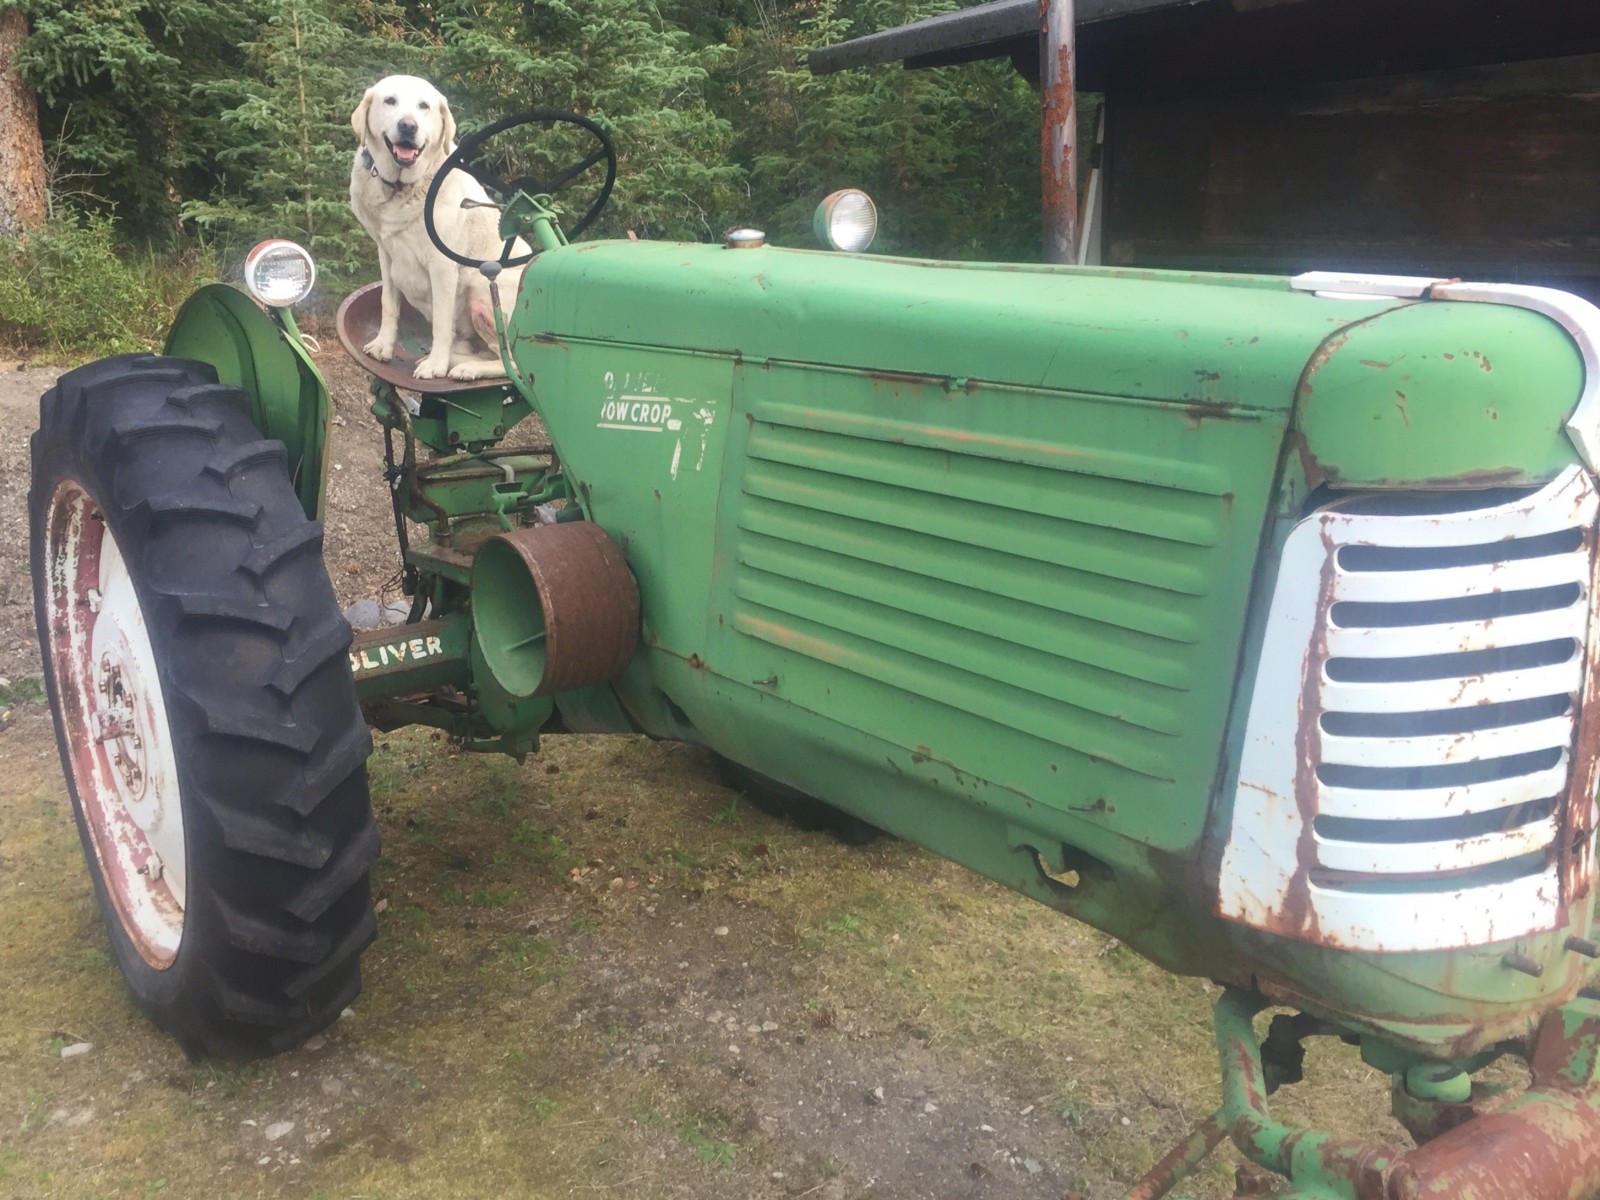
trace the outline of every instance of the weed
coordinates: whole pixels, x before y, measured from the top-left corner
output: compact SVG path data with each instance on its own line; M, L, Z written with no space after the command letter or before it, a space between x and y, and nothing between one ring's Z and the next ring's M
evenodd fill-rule
M44 703L47 697L42 675L29 675L16 680L4 687L0 687L0 709L26 703Z
M735 796L725 809L720 809L712 813L709 818L712 823L722 825L737 825L740 819L739 811L740 797Z
M480 814L498 820L506 820L510 818L521 800L521 788L517 765L509 759L492 761L484 765L487 777L481 792L472 802L473 809Z
M516 890L508 886L502 886L483 889L474 893L471 898L471 906L483 909L493 909L506 907L516 899Z
M824 927L829 933L838 934L854 934L859 932L863 925L859 918L851 914L845 914L838 918L826 921Z
M91 945L74 945L68 955L68 961L73 968L79 971L101 974L110 969L111 961L107 952L99 946Z
M191 1069L191 1078L204 1085L215 1084L217 1092L222 1099L232 1100L240 1096L257 1092L274 1081L277 1075L274 1070L259 1063L208 1063Z
M843 1174L843 1169L838 1159L832 1156L825 1155L814 1158L811 1165L820 1179L824 1182L828 1182L838 1178Z
M698 869L703 866L704 860L700 855L679 845L674 845L668 848L668 854L677 866L688 869Z
M678 1124L676 1131L683 1140L690 1145L699 1160L705 1164L731 1168L735 1165L738 1151L736 1145L718 1138L721 1122L713 1118L694 1118Z
M539 1097L531 1100L525 1106L526 1115L531 1122L537 1124L542 1123L557 1113L561 1106L559 1101L548 1097Z
M503 942L497 959L500 963L510 967L531 982L534 987L539 987L555 978L559 972L555 947L542 937L526 935L516 935Z
M25 1134L32 1133L43 1127L46 1122L49 1097L44 1093L30 1086L26 1091L26 1110L19 1130Z

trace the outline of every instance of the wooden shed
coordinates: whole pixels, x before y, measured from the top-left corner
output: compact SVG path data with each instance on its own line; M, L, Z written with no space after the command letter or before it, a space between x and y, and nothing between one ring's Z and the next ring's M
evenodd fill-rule
M1092 261L1123 265L1286 273L1330 269L1454 276L1563 286L1600 302L1600 4L1593 0L1077 0L1078 91L1104 94L1106 119L1094 213L1087 213ZM819 73L897 60L915 69L1004 56L1034 81L1039 71L1039 0L998 0L815 51L810 66Z

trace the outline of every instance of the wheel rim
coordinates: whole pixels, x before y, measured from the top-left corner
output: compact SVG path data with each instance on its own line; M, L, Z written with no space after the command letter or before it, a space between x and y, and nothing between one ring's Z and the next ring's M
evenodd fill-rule
M97 504L80 483L68 478L57 486L45 524L50 660L74 784L88 838L121 925L145 962L160 970L176 958L184 924L186 852L176 764L156 662L131 574Z

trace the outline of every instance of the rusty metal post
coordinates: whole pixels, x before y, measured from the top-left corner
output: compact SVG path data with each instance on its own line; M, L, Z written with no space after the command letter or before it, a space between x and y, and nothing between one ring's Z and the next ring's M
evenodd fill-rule
M1174 1147L1136 1183L1122 1200L1164 1200L1175 1186L1189 1177L1197 1166L1229 1136L1224 1109L1197 1125L1185 1141Z
M1075 23L1074 0L1040 0L1041 167L1045 262L1054 263L1076 263L1079 237L1079 217L1077 191L1077 131L1075 85Z

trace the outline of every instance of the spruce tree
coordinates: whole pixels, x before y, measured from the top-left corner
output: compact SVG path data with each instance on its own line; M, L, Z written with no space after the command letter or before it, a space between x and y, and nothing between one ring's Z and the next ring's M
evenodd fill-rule
M877 250L955 258L1036 259L1038 255L1038 97L1005 62L985 62L931 70L906 70L899 63L814 77L804 63L809 49L920 19L956 5L913 0L821 0L795 24L766 30L745 52L757 63L777 58L781 64L748 78L743 88L741 149L751 157L753 202L769 222L769 232L791 245L815 245L810 221L817 201L837 187L860 187L873 196L882 217Z
M175 212L185 198L206 195L216 185L215 160L227 143L215 140L218 113L192 97L195 85L239 73L245 66L237 45L252 26L260 0L21 0L33 31L17 53L16 66L38 93L41 127L67 204L115 213L125 231L169 242L176 236Z
M710 111L703 97L710 69L727 52L720 44L692 48L689 37L649 8L627 0L543 0L535 5L513 0L439 0L437 26L424 51L430 75L449 97L463 133L512 112L540 106L568 109L593 118L614 136L620 160L616 188L606 215L590 237L634 230L642 236L705 239L721 233L742 172L726 158L730 127ZM582 138L558 131L541 138L528 134L554 162L582 157ZM569 211L581 204L581 190L565 204Z
M240 47L246 69L236 78L211 80L197 86L196 93L218 113L227 146L218 153L219 183L209 198L187 203L183 215L238 246L271 236L289 237L307 246L330 281L345 281L369 272L370 242L349 211L348 180L354 148L348 118L367 85L383 72L378 63L405 57L358 19L353 4L321 0L266 0L265 19ZM364 17L388 15L368 5Z

